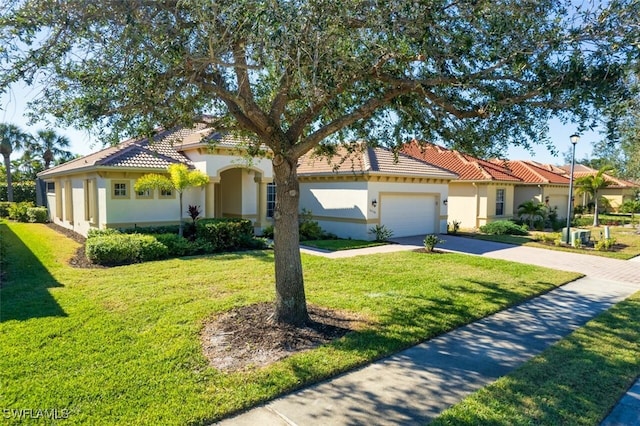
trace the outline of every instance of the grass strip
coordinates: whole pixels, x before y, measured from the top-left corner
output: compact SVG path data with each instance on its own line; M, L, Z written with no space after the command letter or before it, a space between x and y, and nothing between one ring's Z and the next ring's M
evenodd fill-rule
M446 411L431 424L436 425L529 425L539 424L550 425L595 425L600 423L640 374L640 292L608 310L515 371L470 396Z

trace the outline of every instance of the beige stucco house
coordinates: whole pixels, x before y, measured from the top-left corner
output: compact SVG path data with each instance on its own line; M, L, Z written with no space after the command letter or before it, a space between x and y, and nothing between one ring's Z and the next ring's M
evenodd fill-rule
M335 155L326 157L309 154L300 159L298 170L301 197L300 206L310 210L323 229L343 237L359 239L373 239L369 230L378 224L393 232L393 237L446 233L447 227L449 188L453 179L458 178L455 173L403 154L395 155L391 150L360 145L350 154L345 148L338 149Z
M271 161L267 158L258 158L248 162L236 140L219 135L201 127L192 129L162 130L152 139L132 139L39 173L38 177L46 182L48 207L51 221L85 236L90 228L120 228L177 223L179 204L175 193L158 191L138 193L133 190L136 179L147 173L166 173L168 165L175 163L184 163L207 174L211 181L204 187L188 189L184 194L184 206L193 205L199 206L203 217L234 217L251 219L258 230L268 225L269 191L273 207L273 188L269 187L273 179ZM186 210L181 216L188 218Z
M403 147L402 152L412 157L451 171L457 174L459 178L450 182L447 204L449 222L459 222L461 228L471 229L476 228L496 220L509 219L514 216L514 211L516 187L523 181L503 166L467 155L455 150L450 150L434 144L413 141Z

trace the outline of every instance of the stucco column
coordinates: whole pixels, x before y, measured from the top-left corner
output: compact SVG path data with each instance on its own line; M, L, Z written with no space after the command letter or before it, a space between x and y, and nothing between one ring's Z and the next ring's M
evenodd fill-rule
M211 178L210 176L210 180L205 189L205 218L211 218L215 217L215 184L219 182L219 178Z

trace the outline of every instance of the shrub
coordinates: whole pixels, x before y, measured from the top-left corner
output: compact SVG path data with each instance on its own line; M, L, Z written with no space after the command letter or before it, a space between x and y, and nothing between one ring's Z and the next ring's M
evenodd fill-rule
M48 209L45 207L31 207L27 209L27 217L29 222L34 223L44 223L48 222Z
M176 234L170 233L166 233L164 234L160 234L154 235L157 241L158 241L167 247L169 256L177 256L175 257L187 256L196 253L196 247L187 239Z
M119 230L123 233L132 234L148 234L150 235L172 233L179 234L179 225L175 225L151 226L140 227L136 226L132 228L126 228Z
M386 241L393 236L393 231L389 229L384 225L375 225L375 226L369 229L369 233L374 235L375 237L375 241L380 242L384 242Z
M274 237L274 227L273 225L269 225L262 230L262 235L264 238L273 239Z
M245 248L248 241L253 240L253 225L251 221L247 219L203 219L198 221L196 225L197 237L206 241L212 245L212 251L230 251Z
M92 262L97 264L113 266L161 259L168 256L168 250L166 246L159 242L152 235L130 234L111 234L109 235L100 235L87 239L86 246L86 256Z
M450 234L454 235L458 233L460 226L461 222L456 220L454 220L450 223L448 223L447 232Z
M27 181L23 182L13 182L13 202L29 202L36 203L36 187L35 182L31 181ZM0 183L0 200L4 201L8 201L7 188L7 183Z
M9 207L9 218L16 221L23 222L28 222L28 214L27 216L28 209L34 206L32 202L19 202L17 203L11 203Z
M441 240L437 235L433 234L427 236L426 237L423 242L424 244L425 250L428 252L433 252L434 249L437 244L444 243L444 240Z
M616 242L615 238L608 238L597 241L594 246L595 250L600 251L608 251L612 249Z
M323 231L318 222L313 220L312 219L312 212L309 210L303 208L299 216L299 235L300 241L311 240L317 240L323 238Z
M489 223L480 227L480 231L487 234L496 235L528 235L528 230L526 225L518 225L510 221L506 220L502 220Z
M112 228L99 229L95 228L90 228L87 234L88 239L100 236L105 236L109 235L122 234L119 230Z
M0 202L0 218L5 218L9 217L9 207L14 203L12 203L4 201L2 202Z

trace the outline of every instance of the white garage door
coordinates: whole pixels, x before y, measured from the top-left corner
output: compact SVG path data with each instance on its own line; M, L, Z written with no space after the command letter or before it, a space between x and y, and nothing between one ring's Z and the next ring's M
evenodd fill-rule
M393 237L397 237L430 234L436 233L436 209L435 196L405 194L399 195L383 195L380 197L381 201L380 211L381 215L381 224L393 231Z

